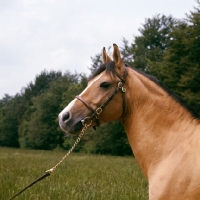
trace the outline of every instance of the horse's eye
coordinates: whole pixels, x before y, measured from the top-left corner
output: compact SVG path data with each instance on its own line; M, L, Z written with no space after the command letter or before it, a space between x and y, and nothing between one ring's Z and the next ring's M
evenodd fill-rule
M110 85L110 83L106 82L102 82L100 85L101 88L105 88L105 89L109 87Z

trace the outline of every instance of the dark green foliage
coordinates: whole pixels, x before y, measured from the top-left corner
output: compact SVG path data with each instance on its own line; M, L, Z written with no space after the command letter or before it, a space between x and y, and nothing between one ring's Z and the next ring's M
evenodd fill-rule
M46 92L33 100L33 104L34 112L30 115L30 120L27 125L28 125L27 135L23 135L25 136L27 141L26 142L27 147L30 147L36 149L52 149L56 147L58 143L59 138L59 134L57 132L57 126L55 126L55 123L57 115L59 111L57 106L58 104L56 96L48 92Z
M57 79L51 82L49 86L49 89L38 96L32 98L32 105L29 110L27 110L28 114L26 113L27 118L24 118L23 122L20 127L21 143L22 146L37 149L54 149L57 145L62 146L63 140L63 133L58 128L58 122L57 117L59 113L62 109L60 105L62 104L63 95L78 81L78 75L72 75L68 73Z
M96 131L92 130L88 131L89 132L86 137L88 137L86 143L84 147L86 152L100 154L121 155L119 156L128 155L132 155L132 151L128 142L128 140L126 134L122 125L120 122L108 122L108 123L101 125Z
M167 17L164 15L160 16L159 14L151 19L146 19L145 24L143 24L143 27L139 29L141 36L136 36L135 39L134 43L130 46L130 51L133 56L134 61L132 64L133 67L140 69L147 72L151 72L150 71L147 61L149 60L157 63L162 61L165 50L169 48L170 34L173 30L173 28L176 24L177 23L175 19L171 17L172 16Z
M123 43L123 47L120 49L123 60L123 61L131 66L133 66L134 61L133 56L133 54L131 52L131 47L129 47L128 40L127 41L124 37L122 40Z
M19 99L21 97L16 96L15 99L8 95L4 95L6 96L1 100L0 115L0 145L2 146L15 147L19 147L18 136L18 124L19 124L18 120L19 116L18 115L19 113L17 112L20 104Z
M37 96L43 93L49 89L50 85L51 82L55 80L60 79L62 76L62 72L60 71L57 72L53 71L48 72L45 70L43 71L42 71L40 75L36 75L36 77L34 83L30 82L27 87L23 88L22 91L23 94L26 99L30 99L34 96Z

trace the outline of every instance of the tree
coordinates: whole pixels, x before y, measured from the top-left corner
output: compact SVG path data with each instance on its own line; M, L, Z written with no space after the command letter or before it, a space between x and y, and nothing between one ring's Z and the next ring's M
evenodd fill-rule
M57 117L59 113L63 108L62 106L63 102L62 103L64 94L69 98L72 93L70 90L75 85L79 85L79 74L72 74L68 72L58 79L52 81L49 85L49 89L41 94L31 99L32 105L27 110L23 121L20 127L20 137L21 135L20 143L25 147L37 149L54 149L57 145L62 146L63 140L63 133L58 127L58 122ZM72 100L70 97L70 101Z
M26 142L26 146L29 147L36 149L52 149L56 147L58 143L59 139L59 135L57 131L57 126L55 126L58 110L58 104L57 99L55 95L49 92L46 92L37 97L33 99L33 103L34 111L31 115L30 121L29 122L25 121L27 122L27 126L26 135L22 135L25 137Z
M123 37L122 41L123 45L120 49L120 50L122 57L123 61L131 66L133 66L134 59L133 58L133 54L131 52L131 47L129 45L128 40L127 40Z
M20 96L16 95L14 98L8 95L4 95L6 96L1 100L0 113L0 145L2 146L15 147L19 147L18 134L18 127L21 115L20 109L21 105L20 100L21 100Z
M45 92L49 89L51 82L52 82L61 78L62 76L62 72L60 71L57 72L52 70L49 72L45 70L43 70L40 75L36 75L34 82L30 82L27 86L22 88L21 93L21 97L22 95L27 104L31 104L31 98L39 95Z
M145 24L143 24L143 28L140 28L139 31L141 34L141 36L136 36L134 42L131 47L130 52L133 56L134 62L132 63L134 67L142 70L148 73L152 71L150 70L148 64L148 60L149 60L155 63L160 62L162 61L165 50L169 48L170 34L173 30L173 27L176 25L177 21L171 16L167 17L164 15L160 16L159 14L152 19L146 19Z

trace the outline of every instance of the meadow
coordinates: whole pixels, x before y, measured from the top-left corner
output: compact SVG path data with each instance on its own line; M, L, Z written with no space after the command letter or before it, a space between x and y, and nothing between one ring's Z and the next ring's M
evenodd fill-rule
M19 200L96 200L144 200L148 199L148 185L140 169L133 156L127 157L96 155L76 153L72 153L49 177L37 183L14 199ZM44 174L45 171L53 167L65 155L66 151L52 151L30 150L6 148L0 148L0 200L7 200L22 189L39 177Z

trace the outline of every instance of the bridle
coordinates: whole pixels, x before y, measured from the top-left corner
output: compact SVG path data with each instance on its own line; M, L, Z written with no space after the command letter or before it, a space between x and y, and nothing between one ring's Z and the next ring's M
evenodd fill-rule
M104 103L96 109L92 108L86 100L85 100L80 96L79 95L74 98L76 98L82 102L91 112L92 110L92 115L90 116L88 116L81 120L83 127L86 125L89 126L91 125L94 118L96 119L96 126L93 127L95 130L97 125L98 126L100 126L100 118L99 116L105 107L112 99L119 90L123 91L122 92L122 107L123 111L121 117L119 118L121 118L125 115L126 109L126 105L125 96L126 88L124 86L128 73L128 68L126 65L124 72L122 76L120 75L115 71L114 72L117 77L122 81L118 82L117 87L114 91ZM90 120L90 121L88 124L87 121Z

